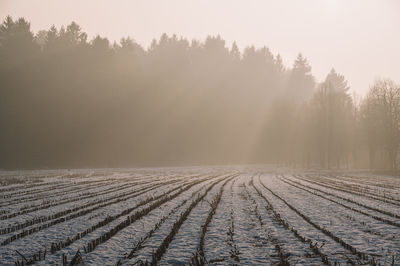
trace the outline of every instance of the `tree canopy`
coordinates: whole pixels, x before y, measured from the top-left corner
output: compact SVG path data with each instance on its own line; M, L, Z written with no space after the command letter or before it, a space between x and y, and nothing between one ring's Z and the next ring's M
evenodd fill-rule
M300 53L292 67L285 66L280 55L275 55L266 47L248 46L241 52L235 42L229 48L221 36L208 36L203 42L165 34L154 40L148 48L143 47L130 37L124 37L117 43L98 35L91 40L75 21L64 27L32 32L29 22L22 18L15 20L8 16L0 26L0 123L0 168L93 167L111 167L153 165L250 163L266 163L273 162L306 166L341 167L361 161L356 156L369 146L383 147L390 154L394 152L388 147L398 147L398 143L372 144L372 139L378 143L374 135L399 136L395 124L397 117L397 88L393 83L384 88L394 88L383 95L376 89L372 90L360 108L353 102L345 78L332 69L323 82L317 83L311 72L310 62ZM385 127L394 127L378 134L379 126L371 123L376 115L385 116ZM355 145L361 127L365 133L362 144ZM383 86L379 82L374 88Z

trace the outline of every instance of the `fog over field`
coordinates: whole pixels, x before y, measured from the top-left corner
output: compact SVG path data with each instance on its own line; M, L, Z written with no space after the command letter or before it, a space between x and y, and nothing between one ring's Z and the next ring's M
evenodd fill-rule
M202 4L174 1L167 3L132 1L113 4L104 1L60 2L1 1L2 23L0 29L0 147L0 167L6 169L161 166L259 163L271 163L296 167L396 169L400 135L400 91L398 83L399 36L397 31L399 4L395 1L322 1L268 1L249 4L225 2L227 8L207 1ZM155 21L149 22L147 15Z
M396 0L263 0L247 1L225 0L134 0L108 1L104 0L56 1L0 0L0 265L58 265L67 266L90 265L188 265L192 266L215 265L381 265L400 266L400 70L400 2Z

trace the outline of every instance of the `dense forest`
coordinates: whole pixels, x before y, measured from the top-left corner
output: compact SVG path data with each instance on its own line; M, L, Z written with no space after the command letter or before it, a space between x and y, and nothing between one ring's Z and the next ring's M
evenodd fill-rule
M352 95L344 77L333 69L328 73L324 81L317 83L311 72L311 68L305 56L299 54L292 66L285 66L280 55L274 55L267 47L257 48L250 46L240 51L235 43L229 48L220 36L208 36L204 42L163 35L146 49L130 38L124 38L118 43L112 43L106 38L98 36L89 41L85 32L75 23L59 28L54 27L34 33L26 20L7 17L0 27L0 169L33 168L118 167L205 164L269 163L297 167L396 169L400 139L400 86L387 79L376 80L371 86L367 95L362 98Z

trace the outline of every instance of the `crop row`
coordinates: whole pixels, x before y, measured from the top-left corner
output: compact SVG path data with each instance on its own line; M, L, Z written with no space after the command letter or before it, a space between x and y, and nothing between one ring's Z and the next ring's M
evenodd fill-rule
M371 180L370 177L365 177L348 175L344 175L330 174L331 175L327 175L327 177L332 178L339 181L340 180L346 183L347 184L348 182L353 183L360 186L360 187L367 186L369 190L370 189L375 190L378 188L389 189L393 190L400 189L400 186L399 186L394 183L390 183L388 179L385 180L385 182L382 182L382 177L379 177L379 178L375 180Z
M194 207L198 205L199 202L203 200L208 193L214 186L223 181L229 178L229 180L234 178L236 176L228 176L226 177L216 181L207 188L207 189L201 196L199 195L197 199L193 200L189 207L185 210L175 222L172 227L171 231L169 233L164 239L160 245L153 254L151 263L147 262L141 262L142 265L157 265L161 258L164 254L168 248L169 244L170 244L174 237L178 232L180 228L190 214Z
M287 266L290 265L289 262L288 257L289 259L289 253L285 253L282 247L282 244L278 243L280 242L277 238L272 235L269 234L268 237L275 246L275 250L277 253L278 258L279 256L279 265L283 266ZM265 225L263 218L259 211L257 202L256 201L252 196L248 190L246 186L245 189L247 195L247 199L252 201L252 202L255 207L252 211L253 215L255 215L261 227L264 227ZM254 176L253 176L248 184L254 186L253 181Z
M386 197L386 194L390 194L390 190L396 190L400 187L395 185L395 183L390 184L388 179L384 177L381 177L375 181L379 183L367 181L366 177L361 177L357 178L333 174L330 174L323 177L331 182L331 183L340 185L346 187L351 187L355 190L361 192L369 192L373 193L376 192L380 196Z
M229 237L225 240L229 250L229 257L236 262L240 262L240 257L239 259L240 252L238 247L235 243L235 230L234 215L234 211L232 207L227 220L228 224L226 234ZM227 261L228 258L222 254L217 257L213 258L205 259L205 256L201 256L197 250L193 255L189 264L193 266L208 264L221 263L219 262ZM234 178L230 185L230 197L233 198L233 187L238 178Z
M33 205L29 208L23 208L20 210L0 217L0 220L4 220L12 218L21 215L48 208L53 207L64 204L83 200L85 199L92 198L122 190L151 182L147 182L141 183L133 182L135 183L128 183L98 191L88 191L83 194L78 196L74 195L70 195L69 197L62 199L55 200L51 202L47 201L37 204ZM101 188L101 187L96 187L96 189ZM109 184L103 185L108 186Z
M182 189L183 188L176 187L170 190L165 192L158 196L153 197L151 196L137 204L136 206L125 209L118 214L113 216L108 216L104 219L100 221L96 224L77 234L73 238L68 237L64 240L56 243L51 243L50 248L50 253L53 254L62 249L69 246L76 241L82 238L91 233L97 229L106 225L110 223L118 218L128 214L138 208L154 201L156 202L141 211L137 211L134 215L128 216L127 219L106 233L103 234L98 238L88 243L84 248L85 253L93 251L96 246L106 241L113 236L117 232L121 230L130 224L136 219L145 215L144 210L148 211L151 207L155 208L161 202L163 202L170 198L179 194L193 186L208 179L207 178L202 180L196 181ZM38 255L43 250L39 250L32 255L31 258ZM179 188L179 190L177 193L167 196L171 193Z
M128 255L123 258L126 259L132 259L138 251L142 249L144 245L145 242L153 236L153 235L168 218L172 215L184 205L197 194L204 188L202 187L196 191L192 193L191 197L186 199L181 202L171 210L168 214L163 216L154 226L151 230L146 233L144 237L141 237L137 243L134 246ZM120 259L119 262L121 261Z
M179 191L174 194L165 196L151 205L146 208L136 212L133 216L128 216L126 220L122 222L98 238L88 243L87 248L87 253L93 251L97 245L103 243L109 239L118 232L130 225L149 213L153 210L159 207L165 203L175 198L195 185L196 185L206 180L201 180L193 183L185 187L180 189Z
M234 215L234 213L233 208L232 210L231 208L230 219L230 225L228 228L228 233L227 231L228 238L227 243L230 247L230 252L229 250L230 258L237 262L240 262L240 256L239 258L240 252L238 247L235 243L234 237L235 237Z
M290 230L297 239L304 243L309 243L310 248L314 254L315 254L321 258L322 262L326 265L331 265L331 263L326 255L318 248L317 243L313 244L311 239L310 239L306 237L300 233L284 219L283 219L281 215L276 211L271 203L254 184L251 180L251 185L255 190L260 197L266 202L267 206L265 206L265 207L267 211L271 211L273 214L273 219L274 219L283 227L287 230Z
M47 191L44 191L27 196L12 199L8 201L2 202L1 207L7 206L8 207L19 204L29 202L33 202L39 200L43 201L49 198L59 197L70 193L74 193L87 190L91 188L95 188L105 186L113 180L103 180L105 181L100 181L94 184L90 184L81 188L82 184L75 184L76 185L67 184L64 186L57 188L57 192L53 190L55 189L51 189ZM62 190L66 187L67 189ZM29 208L29 206L26 207Z
M307 222L315 228L319 230L339 244L343 247L348 250L353 254L358 256L361 260L366 261L372 265L376 265L376 262L374 257L370 258L370 255L358 250L353 246L332 233L332 232L321 226L315 223L307 216L302 213L296 208L280 196L278 195L264 184L259 177L259 181L261 185L277 198L279 199L286 204L289 208L295 212Z
M39 210L44 209L64 204L82 200L90 198L93 198L111 193L140 185L151 184L155 181L144 181L140 182L130 182L126 183L116 186L112 187L108 187L110 184L105 184L101 186L95 186L96 191L88 191L78 196L73 194L77 192L76 190L71 193L66 192L62 194L68 194L67 198L59 198L52 201L44 201L41 203L32 205L29 207L24 207L20 209L20 211L15 212L8 215L0 218L2 220L18 216L24 214ZM88 190L88 188L84 188L83 190ZM102 189L102 187L106 187L106 188ZM101 189L100 191L98 189Z
M16 200L15 197L18 197L18 200L32 199L32 194L36 195L45 196L41 194L43 193L52 192L57 189L57 190L60 189L67 188L70 190L75 189L75 186L88 185L99 183L106 181L111 181L114 179L110 179L106 180L95 180L83 181L75 183L67 182L58 182L53 185L43 188L34 189L26 190L20 190L11 192L3 195L3 199L8 199L13 198L13 199L7 202L1 202L3 203L7 203Z
M386 219L363 211L346 205L342 203L327 197L323 195L319 194L314 191L313 191L309 189L314 189L312 188L308 189L292 183L287 181L288 179L286 180L279 177L278 177L281 181L289 185L297 188L324 199L339 205L345 208L372 218L385 223L398 227L400 227L400 224L395 222L391 220ZM379 212L383 212L379 210L378 209L369 207L369 209L374 209L372 210ZM395 217L398 216L392 213L390 213L388 215L393 216L391 217ZM329 193L324 193L328 195L334 196L333 194ZM364 207L365 207L365 205L359 203L358 205ZM340 198L343 199L342 197L336 196ZM386 215L388 212L385 212Z
M89 209L85 209L67 216L65 214L71 213L73 209L79 209L89 207L94 203L89 203L82 206L75 207L75 208L63 211L51 216L45 217L42 219L51 219L51 222L32 228L28 230L24 230L20 233L16 234L5 239L1 244L3 246L8 244L16 240L48 228L54 225L68 221L87 214L104 207L134 198L164 185L175 182L177 181L170 181L160 185L144 189L137 192L127 197L123 198L118 197L112 201L104 200L99 201L106 201L101 204ZM36 220L31 220L23 224L19 224L13 227L7 228L7 232L12 229L16 230L15 227L20 228L23 226L29 226L28 222L33 223L41 223L41 218Z
M52 220L54 221L38 227L33 229L27 230L27 235L37 232L43 229L59 223L63 222L85 215L94 211L98 209L130 199L136 197L149 191L153 190L162 186L172 184L179 181L170 181L162 184L155 185L150 185L140 189L136 191L132 195L132 191L130 191L117 195L105 199L101 198L95 201L91 202L65 210L56 213L48 216L40 217L35 217L22 223L17 224L6 228L0 229L0 235L5 234L11 233L36 224L46 222ZM64 218L63 216L67 215L73 213L75 213ZM92 206L96 206L87 210L86 207L87 208ZM82 209L86 209L76 213L75 212ZM17 237L15 240L19 238Z
M221 200L223 192L225 185L232 179L229 179L224 182L216 196L213 199L211 203L211 207L206 219L204 223L201 227L199 246L198 250L192 256L190 264L193 265L205 265L207 262L207 260L204 253L204 242L206 233L209 225L212 219Z
M1 188L0 189L0 193L2 192L6 192L11 190L14 192L18 193L18 191L23 190L28 190L32 188L43 186L47 186L49 185L62 183L62 181L56 180L58 181L53 181L45 182L42 180L36 180L33 182L26 183L28 182L26 182L20 185L11 187L8 185L3 185L2 187L0 183Z
M0 192L9 191L10 189L10 185L15 184L19 184L11 187L13 191L23 190L39 186L43 186L48 185L54 183L60 183L58 179L66 177L68 175L60 175L56 173L50 174L51 173L45 174L23 175L16 173L18 174L13 174L1 176L0 186L2 186ZM43 181L49 178L55 178L57 181Z
M139 185L154 184L155 180L147 180L145 181L141 181L139 182L135 181L127 183L124 183L121 185L110 188L106 188L105 190L98 191L92 192L94 191L89 191L78 196L69 194L67 198L61 199L57 199L57 201L45 201L40 204L36 205L32 205L28 211L28 207L24 207L18 212L0 218L0 220L9 218L14 217L21 214L25 214L36 210L45 209L59 205L76 201L79 201L84 199L91 198L103 195L122 190ZM109 183L105 183L104 185L100 186L96 186L96 189L110 185ZM87 187L79 190L87 190ZM76 190L73 192L75 193L78 191ZM67 192L62 194L68 194Z
M154 226L151 230L146 233L144 237L140 238L139 240L134 246L128 255L123 258L124 260L128 258L128 259L132 259L138 251L142 249L144 247L144 243L153 236L153 235L167 219L171 216L190 200L192 198L202 190L203 190L203 186L197 190L197 191L193 192L190 198L184 200L172 209L168 214L163 216ZM121 264L122 259L118 260L117 265Z
M286 180L288 180L296 184L313 190L318 191L326 195L332 196L339 199L355 204L361 207L375 211L392 217L399 218L400 220L400 215L396 214L392 212L387 211L367 205L364 204L353 200L349 198L343 197L336 194L332 193L313 187L310 186L285 177L282 175L281 177Z
M42 200L49 197L60 196L74 192L74 193L92 188L93 187L97 188L101 186L105 186L116 182L121 183L125 183L125 181L133 181L142 180L145 178L136 177L138 178L128 177L123 178L119 179L112 178L96 180L66 182L58 181L52 183L59 184L54 186L39 189L24 191L17 191L10 194L18 194L19 198L4 202L3 201L1 206L5 206L9 204L14 204L38 200ZM25 194L35 194L27 197ZM63 191L62 188L69 188ZM82 187L82 185L87 185L89 186ZM53 191L57 188L57 192ZM5 197L9 197L7 194ZM25 195L26 197L20 197ZM51 184L52 182L46 183Z
M399 200L382 196L378 194L372 193L366 191L362 191L354 189L354 187L350 187L342 185L332 184L332 182L327 182L329 181L325 180L314 181L310 176L306 177L301 177L298 175L296 175L296 178L311 183L328 188L343 192L368 198L375 200L381 201L387 203L398 206L400 206L400 204Z

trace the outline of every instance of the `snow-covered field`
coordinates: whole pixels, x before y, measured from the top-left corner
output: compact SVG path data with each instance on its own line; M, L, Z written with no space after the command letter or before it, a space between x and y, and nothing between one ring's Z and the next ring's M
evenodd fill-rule
M0 172L0 265L24 265L28 264L47 265L139 265L144 264L175 265L187 264L198 265L208 264L217 265L348 265L400 265L400 178L357 173L311 172L280 171L261 167L189 167L181 168L64 170L38 171Z

